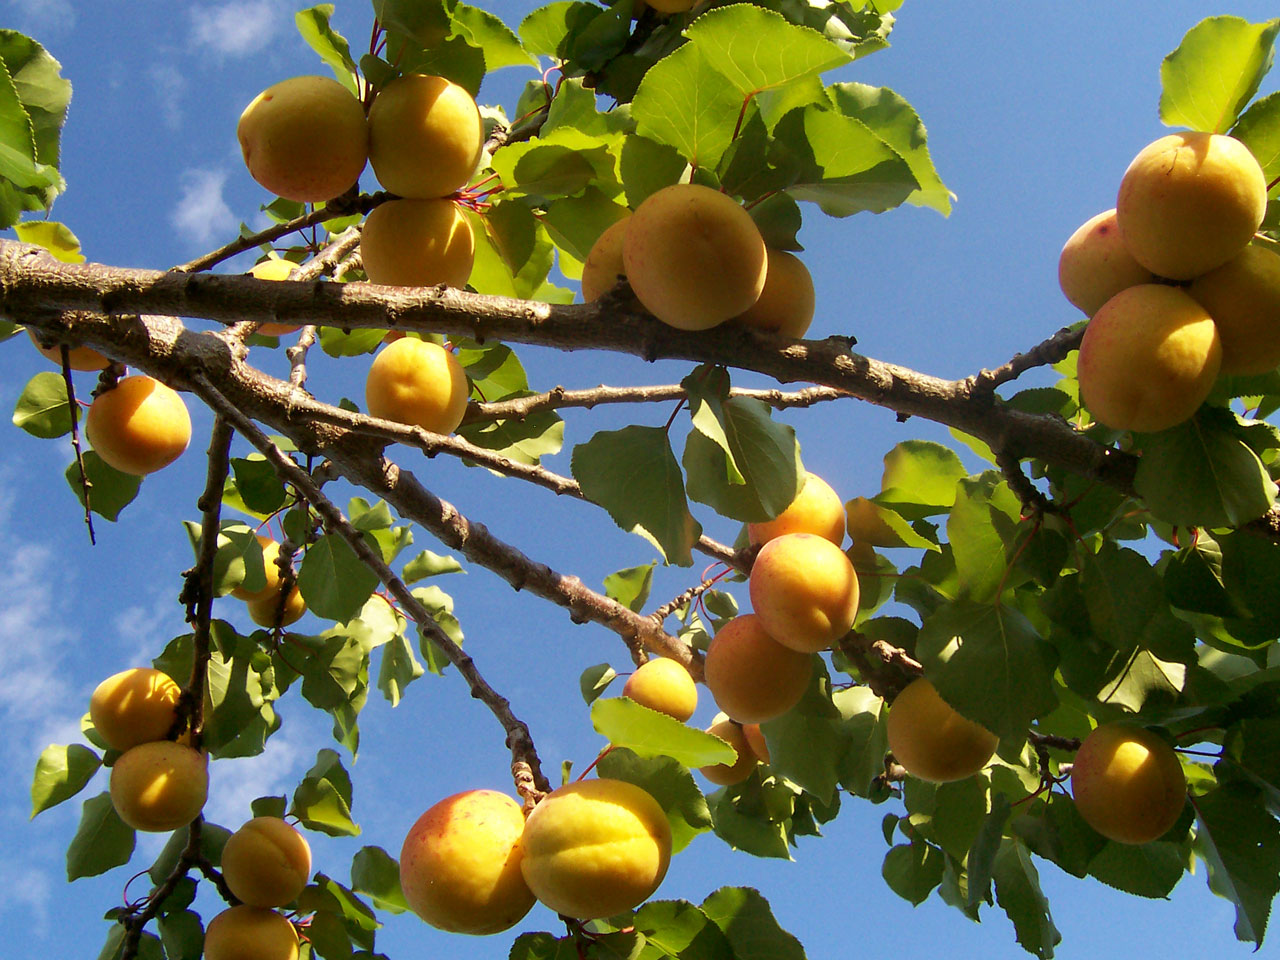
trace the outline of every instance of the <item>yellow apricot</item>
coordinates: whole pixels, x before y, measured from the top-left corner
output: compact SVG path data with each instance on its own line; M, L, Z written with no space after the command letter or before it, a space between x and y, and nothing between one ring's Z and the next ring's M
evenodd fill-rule
M636 669L624 685L622 695L653 710L666 714L682 722L687 721L694 713L697 703L697 688L686 668L675 660L655 656Z
M552 792L540 801L528 817L521 842L524 852L521 867L526 882L539 901L558 913L583 920L607 917L630 910L645 900L661 885L670 861L672 839L669 823L657 801L641 788L625 781L602 778L571 783Z
M109 781L109 793L116 812L125 823L137 830L152 832L167 832L189 824L201 811L207 798L208 781L207 758L191 747L168 740L157 740L143 743L124 751L112 766Z
M1117 219L1125 245L1137 261L1160 277L1186 281L1225 263L1241 251L1260 226L1266 209L1267 183L1258 161L1243 143L1225 135L1185 131L1160 138L1139 151L1122 178L1117 201Z
M723 763L700 767L699 772L712 783L723 786L736 784L745 781L757 767L759 760L747 739L743 727L731 720L721 720L711 725L706 732L727 742L737 753L737 759L732 763Z
M784 336L795 338L803 337L812 322L816 306L816 296L811 274L801 260L789 252L767 248L766 280L758 300L737 318L740 323L757 329L774 331Z
M262 261L251 267L249 273L257 279L279 281L288 280L299 265L282 258L271 258ZM301 327L297 325L269 322L265 322L259 325L257 332L266 336L282 336L298 331Z
M475 244L471 225L455 203L444 199L407 199L384 202L368 214L361 234L360 249L365 272L371 283L401 286L430 286L440 284L458 288L465 287L473 267Z
M1158 839L1178 821L1186 802L1186 780L1174 749L1160 736L1145 728L1124 724L1106 724L1098 727L1086 737L1075 757L1071 777L1076 808L1087 823L1106 838L1126 844L1142 844Z
M1212 316L1218 330L1222 347L1221 374L1229 375L1266 373L1280 364L1280 255L1257 245L1249 245L1237 256L1220 267L1193 280L1186 291Z
M483 143L482 121L474 98L462 87L440 76L408 74L391 81L375 98L368 115L370 163L379 182L387 190L402 197L422 199L445 197L465 185L477 166Z
M1116 210L1112 208L1089 219L1072 234L1061 251L1058 271L1060 287L1068 300L1091 318L1111 296L1130 286L1155 281L1154 274L1137 262L1124 244L1116 219Z
M439 434L451 434L460 423L466 411L470 388L463 368L451 352L434 342L410 338L403 338L385 346L372 363L366 379L366 405L371 416L421 427Z
M482 935L500 932L516 924L531 908L535 900L520 869L524 851L520 841L526 822L519 805L507 795L491 790L470 790L444 798L422 814L405 837L400 860L401 885L409 906L426 922L448 932Z
M287 626L299 620L307 610L306 604L296 584L291 589L282 606L280 601L279 587L270 595L247 601L246 606L251 619L260 626L271 629Z
M190 441L192 426L185 404L177 392L144 374L122 378L115 387L100 394L92 401L86 417L85 432L93 448L103 460L116 469L129 474L143 476L167 466L182 454Z
M908 684L892 702L888 713L887 732L889 746L896 760L912 775L924 780L940 783L964 779L985 767L998 745L998 738L979 724L963 716L946 703L928 679L921 676Z
M73 371L100 371L109 365L110 360L91 347L81 345L68 347L68 364ZM61 347L56 344L47 348L42 345L33 328L27 328L27 332L33 343L41 354L58 366L62 364Z
M747 524L750 544L757 545L789 533L811 533L829 540L838 546L843 542L845 530L845 514L842 502L830 485L811 472L806 472L802 487L790 505L773 520Z
M626 274L622 253L627 227L631 217L630 213L604 230L594 243L583 263L581 283L583 302L592 302L613 288L620 277Z
M222 911L211 920L206 928L203 948L205 960L298 960L299 942L294 925L282 915L272 910L249 905L238 905Z
M225 880L232 893L245 903L257 907L281 907L295 900L306 885L311 869L311 851L306 839L292 826L279 817L263 816L248 820L226 840L221 859L221 869Z
M729 196L697 184L675 184L654 192L638 206L626 231L623 254L626 275L637 298L654 316L671 326L686 330L706 330L744 312L757 301L765 283L766 253L763 240L749 214Z
M89 712L96 732L114 749L124 751L141 743L165 739L177 716L176 708L181 694L181 687L164 672L151 668L132 668L117 673L100 682L91 696Z
M241 585L231 589L231 595L246 602L278 597L280 588L281 575L278 560L280 544L268 536L257 535L256 538L261 550L266 584L261 589L254 591L247 590Z
M1125 289L1110 299L1088 324L1079 351L1077 371L1082 400L1094 418L1112 429L1154 432L1170 428L1190 418L1209 394L1220 367L1221 345L1217 327L1205 310L1182 289L1158 284L1142 284Z
M762 722L786 713L799 701L808 686L812 672L812 657L781 645L766 632L758 616L743 613L720 628L709 645L704 662L704 680L718 707L732 718L742 723Z
M827 648L847 632L853 624L858 609L859 583L851 562L840 548L824 537L806 533L791 533L773 539L764 544L754 561L749 579L749 591L753 609L766 632L780 644L805 653L813 653Z
M294 77L267 88L245 108L238 123L237 134L245 162L252 177L261 185L278 196L301 202L322 202L339 196L356 183L367 161L369 145L368 127L360 101L334 79L315 75Z
M758 723L742 724L742 730L748 745L759 761L766 764L770 763L770 754L766 740Z

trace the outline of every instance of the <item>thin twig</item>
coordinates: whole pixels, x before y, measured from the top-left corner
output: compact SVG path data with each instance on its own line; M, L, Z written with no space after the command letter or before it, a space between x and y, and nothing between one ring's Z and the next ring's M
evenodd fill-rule
M1055 364L1066 358L1072 350L1078 349L1084 330L1083 326L1062 328L1052 336L1026 352L1017 354L1009 361L993 370L984 370L969 378L973 394L977 396L992 394L997 387L1016 378L1026 371L1035 367Z
M59 346L62 373L68 401L71 424L70 436L78 471L83 499L84 517L91 545L96 546L96 540L91 511L91 492L92 484L86 474L79 430L79 410L75 395L69 355L69 347L63 341Z

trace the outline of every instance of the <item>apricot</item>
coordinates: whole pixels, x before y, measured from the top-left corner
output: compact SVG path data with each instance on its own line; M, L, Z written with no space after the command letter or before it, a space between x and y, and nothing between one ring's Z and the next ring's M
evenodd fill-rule
M704 680L718 707L732 718L742 723L758 723L781 715L789 710L800 700L808 686L812 672L812 657L782 645L768 635L757 614L742 614L720 628L709 645L704 662Z
M632 216L626 232L623 251L625 273L637 298L656 318L674 327L691 331L711 328L746 311L757 301L764 286L767 262L764 241L750 216L735 200L711 188L694 184L675 184L659 190L643 201Z
M281 907L295 900L305 887L311 871L311 853L308 841L292 826L279 817L263 816L248 820L226 840L221 859L221 870L228 887L243 903L258 907Z
M766 764L770 763L770 753L764 736L758 723L742 724L742 730L748 745L759 761Z
M1173 748L1157 734L1144 728L1126 724L1106 724L1098 727L1086 737L1075 757L1071 775L1072 791L1077 809L1086 822L1102 835L1119 843L1140 844L1156 840L1175 825L1186 803L1187 784L1181 765Z
M888 713L887 732L889 747L897 761L912 775L920 779L940 783L963 779L981 770L993 755L998 744L998 737L979 724L961 715L944 700L927 678L920 677L908 684L892 702Z
M482 935L500 932L513 926L530 911L535 899L520 869L525 852L520 840L526 824L521 808L511 797L493 790L473 790L457 793L438 802L419 817L405 838L400 859L401 884L408 905L426 922L448 932Z
M270 629L287 626L299 620L306 612L306 603L295 583L282 605L280 601L279 586L272 594L247 601L246 606L251 619L260 626Z
M1122 177L1116 206L1118 223L1125 244L1136 261L1160 277L1187 281L1219 266L1240 253L1262 223L1267 200L1267 182L1258 161L1243 143L1225 135L1184 131L1162 137L1140 150Z
M100 393L91 403L85 420L85 432L93 448L104 461L119 471L138 476L150 474L173 462L184 452L190 441L192 426L185 404L177 392L144 374L122 378L114 388Z
M204 960L298 960L299 942L295 928L289 920L273 910L249 905L238 905L220 912L209 923L205 931L204 948Z
M1060 287L1068 300L1091 318L1111 296L1130 286L1155 281L1155 274L1137 262L1124 244L1116 219L1116 209L1112 208L1089 219L1072 234L1061 251L1058 272Z
M278 562L280 543L266 536L257 534L256 538L261 551L266 582L260 590L252 591L240 586L234 587L231 591L232 596L245 601L255 601L279 597L281 574Z
M777 332L781 335L794 338L804 337L812 321L816 306L816 296L811 274L801 260L789 252L767 248L766 280L758 300L737 318L740 323L757 329Z
M474 261L475 240L470 223L455 203L444 199L405 199L382 203L367 215L361 236L360 249L365 272L371 283L401 286L428 286L440 284L458 288L466 287Z
M859 585L852 563L839 547L826 538L808 533L791 533L773 539L764 544L754 561L749 579L749 592L753 609L765 631L780 644L806 654L826 649L852 627L858 609Z
M201 812L207 798L208 780L207 757L189 746L166 740L157 740L139 744L123 752L112 767L109 780L109 793L116 812L125 823L137 830L152 832L172 831L189 823Z
M279 281L288 280L299 265L282 258L271 258L262 261L251 267L249 273L257 279ZM300 325L285 324L273 322L265 322L259 325L257 332L267 336L281 336L296 332L301 329Z
M404 198L424 199L445 197L465 185L479 163L483 142L482 122L476 102L466 89L442 77L409 73L394 80L378 93L368 113L369 157L375 176L385 189Z
M100 371L109 365L110 360L92 348L83 345L68 347L68 365L73 371ZM39 352L45 357L60 367L62 363L61 348L57 343L50 347L43 347L33 328L27 328L28 335Z
M843 503L830 485L811 472L806 472L800 491L790 505L774 519L746 525L751 545L763 544L779 536L791 533L811 533L825 538L838 546L843 542L845 530L845 515Z
M571 783L552 792L539 802L527 819L521 843L524 853L520 866L530 890L545 905L560 914L584 920L607 917L632 909L651 895L661 883L669 865L672 839L668 819L656 800L642 788L624 781L601 778Z
M1280 364L1280 255L1258 245L1249 245L1232 260L1192 281L1186 291L1213 317L1221 339L1222 353L1220 373L1229 375L1266 373Z
M722 763L700 767L699 772L712 783L723 786L736 784L745 781L757 767L759 760L746 738L743 727L730 720L723 720L712 724L706 732L727 742L737 752L737 759L732 764Z
M622 695L640 704L684 722L693 715L697 704L697 687L685 667L674 660L655 656L635 670L624 686Z
M165 739L177 717L176 709L181 693L181 687L164 672L151 668L131 668L112 675L99 683L91 696L89 711L95 729L105 742L116 750L124 751L142 743Z
M347 89L331 78L311 75L290 78L267 88L250 102L239 119L237 134L247 168L256 182L276 195L299 202L321 202L336 198L356 183L368 160L369 132L362 105Z
M1219 372L1222 351L1218 329L1206 311L1182 289L1158 284L1143 284L1127 288L1110 299L1088 324L1080 347L1077 371L1082 400L1094 418L1112 429L1154 432L1172 427L1190 418L1208 395Z
M621 277L626 274L623 258L623 246L630 217L630 213L604 230L594 243L583 263L581 283L583 302L592 302L613 288Z
M421 427L434 433L449 434L458 427L466 411L470 388L463 368L451 352L434 342L405 337L385 346L373 361L366 379L366 405L371 416Z

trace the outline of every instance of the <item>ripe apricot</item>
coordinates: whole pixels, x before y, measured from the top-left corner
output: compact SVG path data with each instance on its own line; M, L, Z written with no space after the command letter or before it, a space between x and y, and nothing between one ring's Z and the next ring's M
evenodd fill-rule
M238 905L222 911L211 920L206 928L203 948L205 960L298 960L299 942L295 928L289 920L273 910L247 905Z
M1267 182L1258 161L1243 143L1225 135L1186 131L1162 137L1140 150L1122 177L1117 200L1117 219L1124 242L1134 259L1160 277L1176 280L1189 280L1227 262L1244 248L1262 223L1267 201Z
M758 301L737 317L740 323L761 330L774 331L784 336L795 338L803 337L812 322L816 306L816 296L811 274L801 260L789 252L767 248L766 279Z
M524 852L520 870L536 898L555 912L584 920L611 916L632 909L651 895L661 883L669 865L672 838L669 823L661 807L646 790L625 781L603 778L573 782L556 790L541 800L528 817L521 842Z
M246 606L251 619L260 626L271 629L287 626L299 620L308 609L299 589L295 583L281 606L279 585L272 594L247 601Z
M700 767L699 772L712 783L723 786L744 782L752 773L760 761L748 742L742 726L730 720L721 720L711 725L706 732L726 741L737 753L737 758L732 764L722 763Z
M1086 737L1075 757L1071 777L1074 800L1080 814L1097 832L1115 841L1128 844L1143 844L1157 839L1174 826L1185 806L1187 786L1181 765L1173 748L1157 734L1144 728L1126 724L1106 724L1098 727Z
M408 904L425 922L445 931L479 935L496 933L515 925L531 908L535 900L520 869L524 851L520 841L526 822L519 804L507 795L491 790L469 790L444 798L423 813L408 832L401 851L400 868L401 884Z
M654 657L636 669L624 686L622 695L654 710L668 715L682 722L687 721L694 713L697 703L697 687L685 667L674 660L662 657Z
M1221 365L1221 344L1217 328L1205 309L1180 288L1157 284L1143 284L1127 288L1110 299L1088 324L1080 347L1077 371L1082 400L1094 418L1112 429L1153 432L1169 428L1189 419L1208 395Z
M99 394L91 403L85 420L85 432L93 448L104 461L116 469L129 474L143 476L167 466L183 453L190 441L192 426L185 404L177 392L147 375L133 375L121 379L114 388Z
M191 747L168 740L157 740L139 744L123 752L112 767L109 780L109 793L116 812L125 823L137 830L152 832L166 832L188 824L201 812L207 798L208 780L207 757Z
M271 258L262 261L251 267L249 273L257 279L280 281L288 280L299 265L282 258ZM296 332L300 329L300 325L296 325L271 322L265 322L259 325L257 332L267 336L281 336Z
M614 287L620 276L625 276L626 272L623 260L623 246L630 217L630 213L604 230L594 243L584 261L581 281L583 302L592 302Z
M770 753L764 736L758 723L742 724L742 729L748 745L759 761L766 764L770 763Z
M792 708L804 694L812 674L812 659L809 655L781 645L766 632L758 616L744 613L722 626L709 645L704 662L704 680L718 707L732 718L742 723L761 722L781 715Z
M1186 291L1213 317L1221 339L1222 355L1220 373L1229 375L1266 373L1280 364L1280 256L1260 246L1250 245L1232 260L1192 281Z
M433 342L410 338L403 338L385 346L373 361L366 379L366 405L371 416L421 427L436 433L446 434L454 432L466 412L470 388L463 368L451 352Z
M464 186L476 168L483 144L482 122L476 102L464 88L442 77L409 73L394 80L378 93L368 114L370 163L379 182L390 192L406 198L426 199L444 197Z
M68 364L73 371L100 371L109 365L110 360L92 348L83 345L68 347ZM43 347L33 328L27 328L28 335L39 352L52 362L60 367L62 363L61 348L56 344L50 347Z
M1058 272L1060 286L1067 299L1091 318L1111 296L1130 286L1155 281L1154 274L1137 262L1124 244L1116 218L1116 210L1112 208L1089 219L1072 234L1061 251Z
M789 533L811 533L825 538L838 546L843 542L845 530L845 515L843 503L830 485L811 472L806 472L800 491L790 505L773 520L747 524L750 544L757 545Z
M242 902L258 907L272 907L283 906L295 900L306 885L311 869L311 851L306 839L291 825L279 817L263 816L248 820L226 840L221 859L221 870L228 887Z
M124 751L141 743L165 739L177 716L176 709L181 693L181 687L164 672L151 668L131 668L112 675L99 683L91 696L89 711L95 730L114 749Z
M458 288L465 287L473 267L475 243L470 223L455 203L444 199L405 199L382 203L368 214L361 236L360 247L364 268L370 282L398 286L428 286L442 284Z
M360 101L334 79L315 75L294 77L268 87L244 109L236 131L247 168L255 181L276 195L300 202L319 202L334 199L356 183L367 161L369 146L368 127Z
M811 653L825 649L846 633L853 624L858 609L859 585L852 563L839 547L824 537L806 533L791 533L773 539L764 544L754 561L749 579L749 591L753 609L765 631L779 643L800 652Z
M638 300L656 317L674 328L704 331L744 312L756 302L764 286L766 271L765 243L750 216L735 200L711 188L694 184L674 184L651 194L635 211L626 230L623 253L625 273Z
M961 715L944 700L927 678L920 677L908 684L893 700L888 713L887 732L889 747L897 761L912 775L924 780L941 783L963 779L982 769L990 759L998 745L998 738L979 724Z
M266 580L264 587L255 591L248 590L241 585L231 589L231 595L246 602L250 601L263 600L269 597L278 597L280 588L281 574L278 562L280 543L266 536L257 534L256 538L261 550L264 572Z

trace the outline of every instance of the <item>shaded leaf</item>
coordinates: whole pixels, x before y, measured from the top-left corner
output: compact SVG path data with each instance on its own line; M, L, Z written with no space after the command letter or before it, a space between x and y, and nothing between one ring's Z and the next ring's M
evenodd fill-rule
M118 470L108 464L94 451L86 450L82 456L85 477L90 485L89 501L92 511L111 521L116 521L121 510L135 499L142 482L142 478ZM73 461L64 473L66 480L80 502L84 503L84 490L79 466Z
M700 908L724 933L732 946L735 960L805 960L805 952L799 940L781 928L774 917L768 903L758 891L744 887L722 887L706 898Z
M1272 902L1280 890L1280 825L1266 808L1256 788L1232 780L1196 801L1199 827L1194 842L1196 853L1207 862L1210 890L1236 904L1236 939L1261 945L1266 929Z
M80 744L51 745L43 751L38 759L31 788L32 811L31 817L74 796L86 785L101 765L101 759L95 752Z
M67 880L72 881L81 877L95 876L129 861L135 845L135 831L122 821L115 810L108 793L104 792L84 802L79 826L66 852Z

